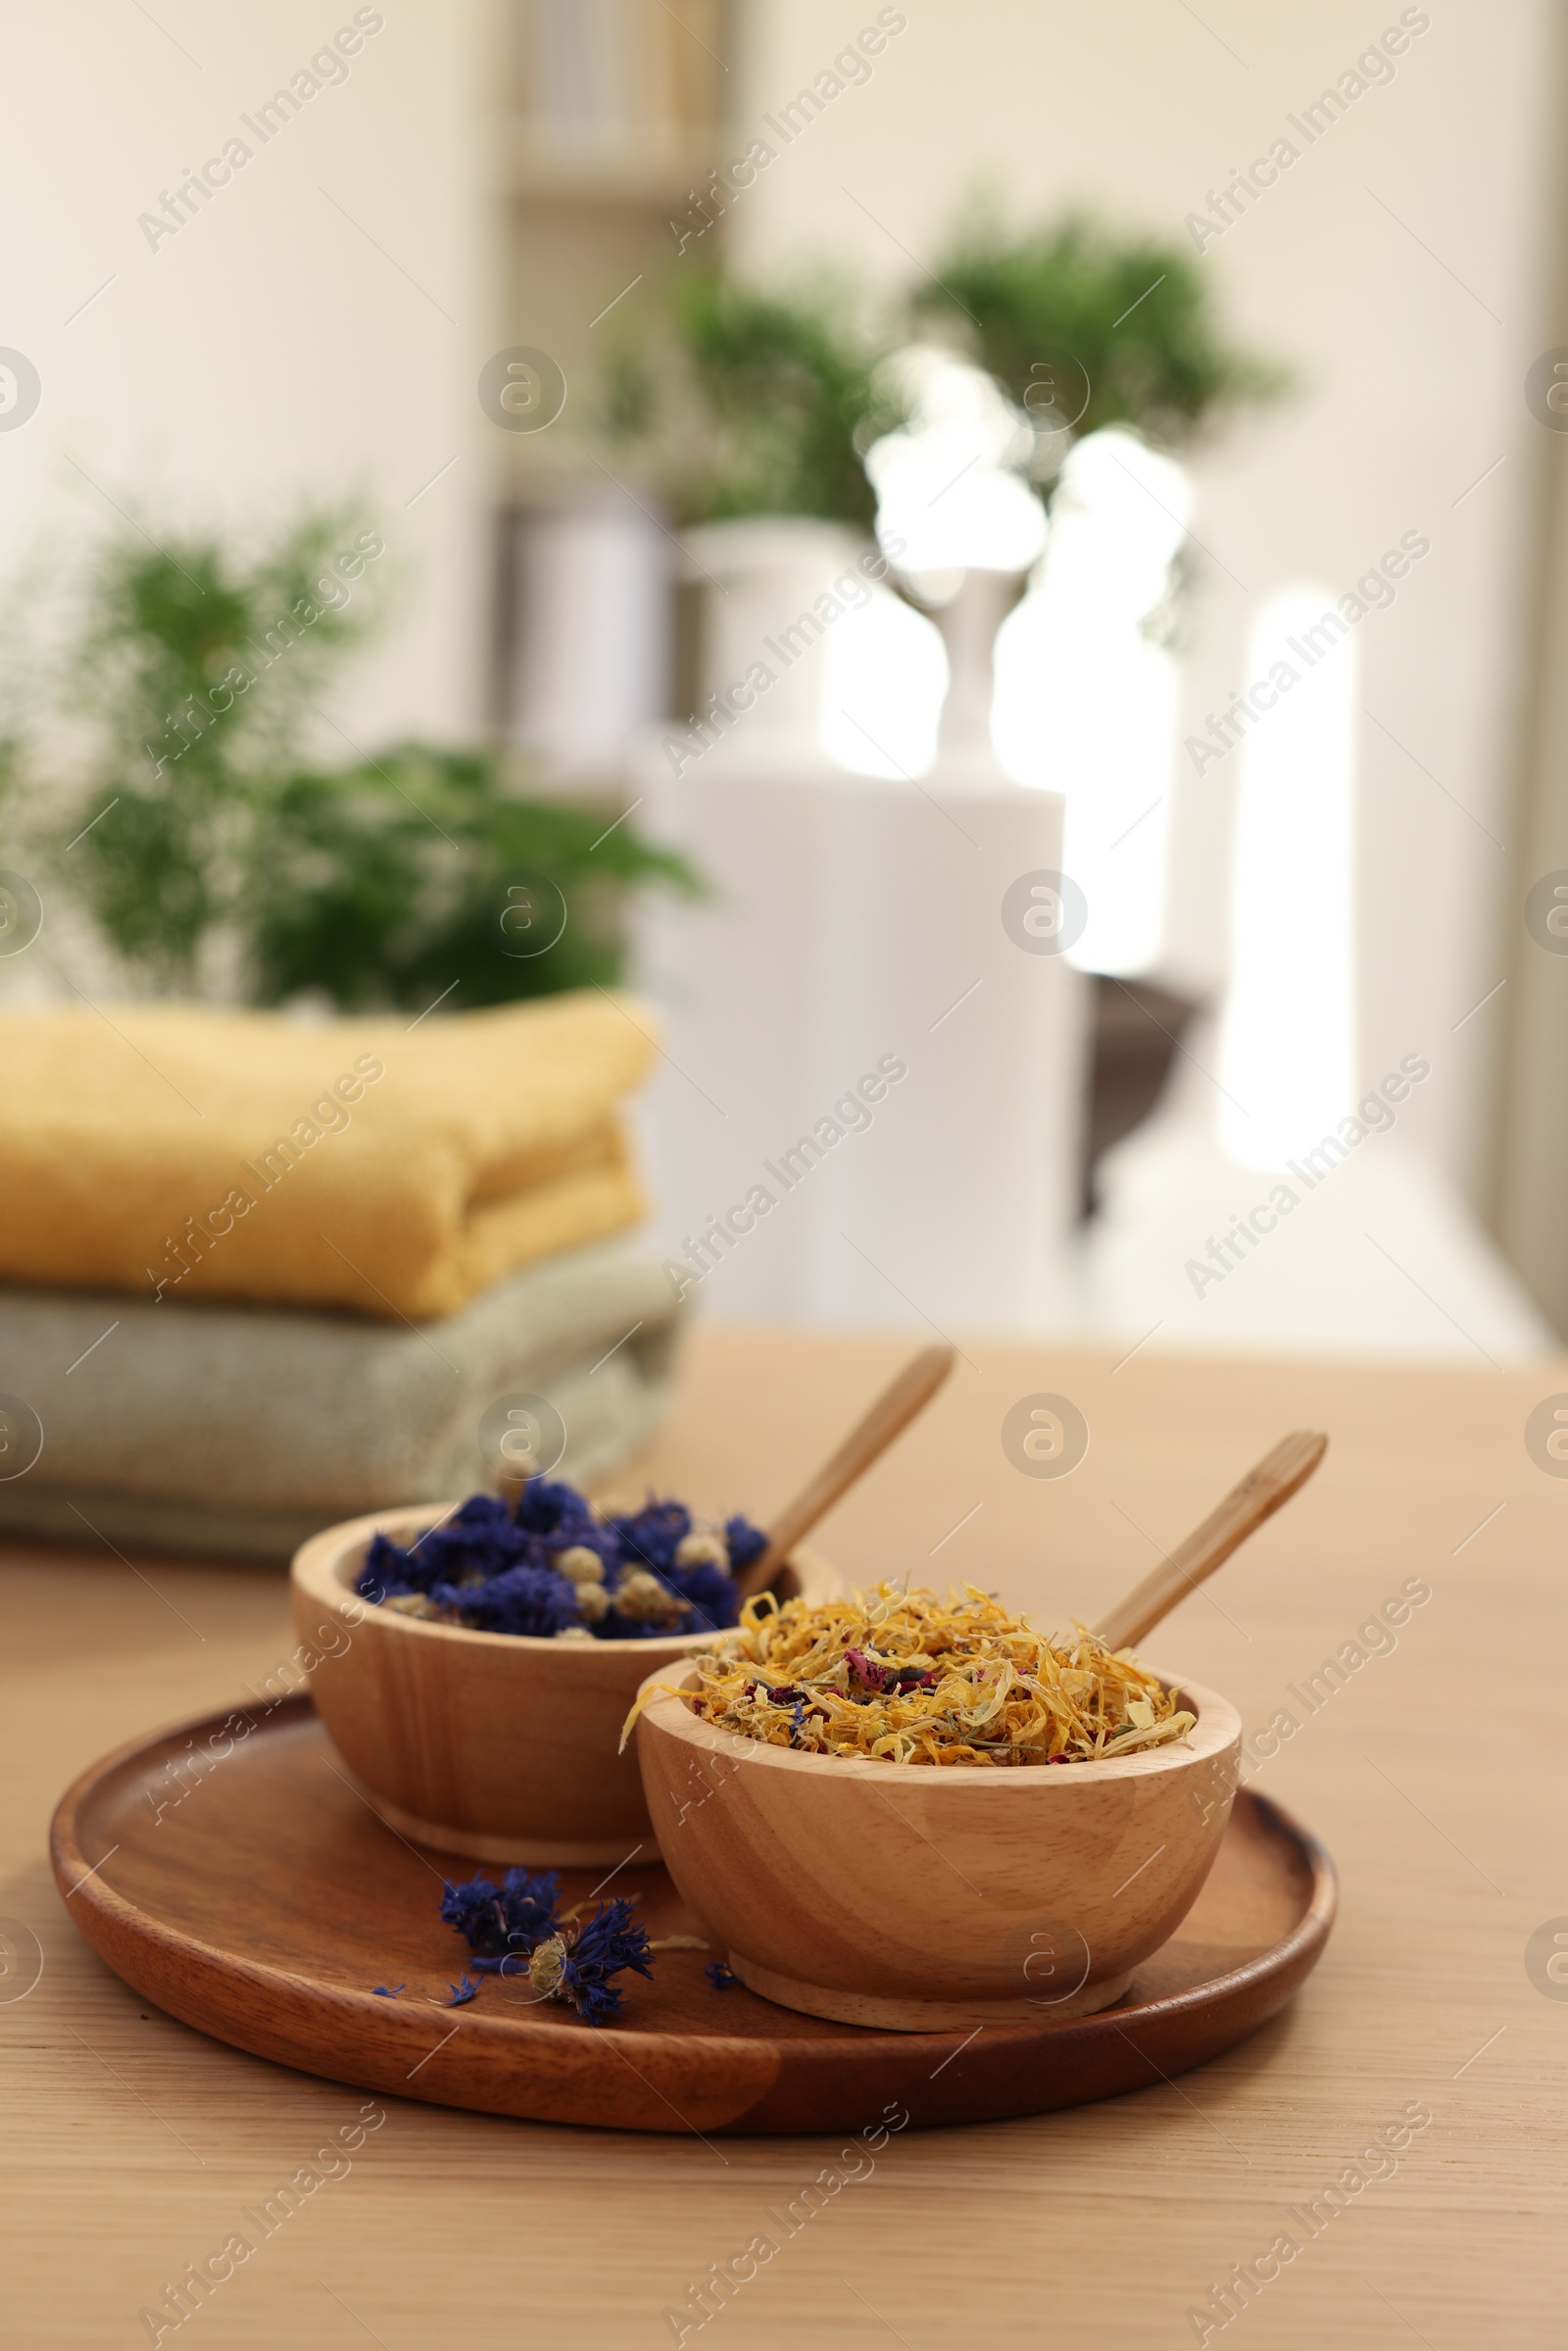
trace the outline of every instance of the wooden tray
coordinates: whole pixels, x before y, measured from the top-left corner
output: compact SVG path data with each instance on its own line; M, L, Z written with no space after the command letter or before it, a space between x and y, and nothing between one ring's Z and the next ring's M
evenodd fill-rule
M837 2131L874 2124L901 2107L915 2125L952 2125L1051 2110L1152 2084L1227 2050L1285 2005L1315 1963L1334 1921L1335 1876L1325 1849L1265 1798L1240 1794L1217 1863L1195 1908L1112 2010L1077 2021L947 2033L894 2033L821 2022L706 1980L704 1952L662 1953L651 1984L631 1977L620 2026L592 2029L565 2010L525 2003L516 1985L489 1977L470 2005L443 2007L466 1948L438 1915L441 1877L470 1877L473 1863L412 1846L383 1825L350 1784L306 1696L283 1701L222 1753L238 1716L202 1718L131 1743L85 1772L60 1802L51 1830L54 1870L76 1925L116 1974L168 2013L241 2049L348 2084L458 2107L575 2125L706 2134ZM632 1863L615 1873L612 1891L637 1895L653 1935L693 1931L664 1870ZM593 1890L595 1873L562 1873L570 1900ZM372 1985L407 1984L397 2000L375 1996Z

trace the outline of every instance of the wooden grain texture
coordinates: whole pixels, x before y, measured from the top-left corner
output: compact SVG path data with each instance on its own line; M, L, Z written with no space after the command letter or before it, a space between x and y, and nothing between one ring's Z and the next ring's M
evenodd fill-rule
M656 1851L635 1757L618 1749L622 1726L647 1674L670 1669L720 1631L636 1641L563 1642L421 1621L360 1599L353 1587L372 1534L383 1531L404 1544L451 1512L428 1504L370 1514L324 1529L299 1548L291 1568L296 1652L342 1759L390 1823L405 1835L476 1859L547 1867L612 1867L637 1845ZM799 1556L813 1597L835 1588L831 1570L804 1549ZM805 1590L793 1564L774 1562L767 1582L785 1597Z
M1182 1599L1205 1581L1303 1485L1323 1459L1328 1440L1319 1432L1297 1431L1284 1438L1227 1494L1213 1511L1094 1628L1100 1639L1112 1649L1139 1644Z
M1245 1797L1229 1837L1223 1797L1207 1815L1213 1876L1178 1934L1161 1937L1113 2018L1076 2029L1071 1981L1052 1982L1057 1953L1020 1950L1015 1975L1032 1985L1032 2002L986 2020L982 2049L966 2015L950 2030L892 2035L797 2016L737 1987L714 1987L698 1950L661 1954L653 1981L630 1983L620 2025L596 2029L534 1998L525 1981L489 1979L461 2010L448 2005L466 1949L438 1917L443 1878L469 1874L458 1855L409 1845L349 1786L308 1696L262 1715L205 1717L132 1743L90 1769L62 1799L50 1837L57 1881L80 1931L125 1981L167 2012L252 2052L366 2088L528 2119L667 2133L851 2131L892 2097L916 2128L985 2120L1104 2097L1204 2060L1279 2011L1318 1957L1332 1922L1335 1884L1326 1856L1262 1799ZM658 1937L702 1933L664 1872L632 1848L615 1880ZM176 1840L163 1836L172 1764L203 1798ZM589 1899L598 1872L562 1872L567 1902Z
M1161 1628L1159 1657L1234 1699L1253 1756L1260 1730L1299 1723L1247 1778L1316 1829L1340 1865L1342 1910L1326 1954L1289 2009L1207 2067L1095 2107L946 2131L811 2139L656 2139L473 2116L388 2095L368 2137L171 2340L224 2350L513 2351L539 2340L615 2351L673 2344L664 2313L764 2230L779 2248L686 2350L989 2351L1056 2341L1195 2342L1186 2312L1268 2243L1415 2098L1434 2117L1214 2341L1251 2351L1554 2350L1559 2341L1568 2009L1526 1972L1531 1937L1568 1920L1560 1824L1568 1740L1560 1690L1568 1484L1538 1469L1523 1443L1531 1409L1568 1389L1568 1362L1516 1373L1132 1357L965 1341L958 1373L897 1451L822 1524L823 1550L859 1574L976 1581L1052 1626L1102 1615L1288 1427L1326 1429L1332 1449L1312 1484ZM359 2115L359 2094L229 2050L138 1999L82 1942L51 1881L44 1840L58 1795L96 1756L148 1729L261 1692L294 1646L284 1579L261 1570L122 1560L104 1544L73 1552L12 1547L0 1559L0 1910L43 1945L43 1977L25 1997L0 1999L0 2253L8 2351L145 2344L137 2313ZM672 1489L767 1519L907 1351L907 1341L711 1332L694 1347L679 1411L647 1465ZM1021 1477L1000 1444L1006 1410L1039 1392L1070 1396L1091 1423L1090 1454L1069 1478ZM1430 1593L1320 1700L1306 1684L1416 1578ZM160 1826L176 1839L210 1791L197 1788Z
M1106 2009L1126 1991L1131 1975L1185 1920L1217 1854L1232 1802L1241 1722L1228 1700L1187 1681L1176 1694L1198 1721L1186 1739L1137 1754L1048 1769L896 1764L795 1751L723 1732L667 1690L646 1703L636 1733L644 1788L662 1853L683 1898L743 1981L768 1998L818 2017L923 2033L1039 2021L1043 1996L1058 2021ZM695 1689L695 1672L664 1677Z

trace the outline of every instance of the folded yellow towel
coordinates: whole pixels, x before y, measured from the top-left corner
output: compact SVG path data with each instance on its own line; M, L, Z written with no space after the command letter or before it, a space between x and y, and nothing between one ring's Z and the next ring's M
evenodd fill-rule
M643 1076L655 1050L645 1014L629 1001L588 991L524 1005L420 1019L341 1019L311 1026L269 1013L146 1004L17 1011L0 1018L0 1280L163 1296L293 1300L418 1319L450 1314L491 1282L536 1257L625 1228L643 1213L615 1105Z

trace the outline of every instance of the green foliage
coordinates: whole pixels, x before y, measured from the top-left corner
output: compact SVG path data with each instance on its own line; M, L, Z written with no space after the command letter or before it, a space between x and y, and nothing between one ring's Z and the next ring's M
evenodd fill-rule
M1083 215L1012 238L985 215L966 225L911 299L911 316L920 324L944 323L1019 405L1041 419L1042 367L1075 360L1088 377L1089 401L1074 424L1074 438L1116 423L1132 426L1153 443L1180 448L1217 415L1277 395L1290 380L1284 370L1227 342L1220 330L1200 265L1187 248L1145 235L1122 237ZM1067 413L1082 399L1081 383Z
M697 878L679 856L651 846L600 809L512 796L494 756L446 753L410 744L342 773L293 775L273 806L259 858L251 932L260 1002L278 1003L306 989L322 988L345 1009L390 1003L421 1011L449 990L448 1008L468 1008L618 979L620 963L617 916L624 888L657 881L691 895Z
M250 843L324 678L364 630L363 575L383 550L379 535L339 512L307 517L248 563L209 535L157 546L141 537L111 542L89 586L86 615L73 663L76 714L89 720L93 739L83 789L54 831L60 870L121 955L156 988L188 990L195 985L203 943L218 927L235 920L247 886ZM67 858L66 842L95 814L95 821Z
M87 754L71 786L62 785L21 742L0 739L0 794L11 838L32 836L55 888L88 914L134 983L157 992L200 993L215 981L267 1004L319 991L343 1008L425 1004L448 989L455 1009L618 978L624 893L649 883L695 891L692 869L597 808L518 797L501 757L406 747L334 772L308 764L305 734L328 676L368 628L367 567L384 553L380 536L351 514L315 514L247 563L214 538L113 541L88 583L85 614L67 672L66 714L86 725ZM545 954L519 955L549 913L565 906L565 929Z
M813 515L868 528L876 504L858 455L877 403L872 379L879 349L857 320L859 307L847 290L826 276L767 292L756 289L719 267L693 264L671 270L665 341L623 345L609 373L603 418L612 437L649 443L651 463L676 517L685 522L758 514Z
M1118 422L1170 449L1189 443L1205 423L1285 389L1286 371L1227 341L1216 319L1208 280L1186 248L1146 234L1122 235L1083 216L1015 235L978 213L956 234L934 276L923 277L897 309L880 317L859 291L825 274L767 290L746 283L720 266L683 263L669 272L662 340L623 343L606 373L599 420L612 439L642 447L648 468L680 522L756 514L800 514L869 527L876 505L860 460L873 438L901 421L882 364L908 334L939 331L989 371L1039 428L1037 472L1054 473L1072 439ZM1042 367L1076 360L1089 385L1071 401L1072 432L1048 431Z

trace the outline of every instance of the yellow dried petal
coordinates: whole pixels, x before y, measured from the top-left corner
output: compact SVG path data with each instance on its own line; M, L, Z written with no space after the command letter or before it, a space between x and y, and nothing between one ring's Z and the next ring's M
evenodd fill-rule
M1081 1624L1066 1639L1051 1640L972 1585L946 1596L882 1584L875 1592L823 1602L748 1603L739 1627L720 1647L695 1660L701 1690L683 1695L720 1729L804 1751L937 1764L961 1762L993 1768L1085 1759L1155 1745L1183 1737L1195 1722L1127 1650L1110 1652Z

